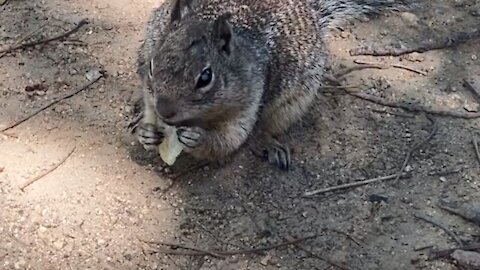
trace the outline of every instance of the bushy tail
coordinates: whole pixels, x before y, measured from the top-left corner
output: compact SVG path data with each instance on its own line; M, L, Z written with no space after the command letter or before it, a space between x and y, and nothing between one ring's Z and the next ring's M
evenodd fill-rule
M311 2L319 17L321 27L324 31L330 29L338 27L347 22L364 17L365 16L379 14L388 11L395 11L404 10L413 7L413 0L308 0ZM421 2L422 0L416 1Z

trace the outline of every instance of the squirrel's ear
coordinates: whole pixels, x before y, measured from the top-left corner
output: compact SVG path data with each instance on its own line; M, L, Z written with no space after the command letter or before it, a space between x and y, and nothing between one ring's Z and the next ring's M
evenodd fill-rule
M234 34L233 36L233 30L231 26L228 21L230 17L229 13L228 15L223 15L218 18L214 23L213 28L214 34L214 38L217 43L219 49L229 54L231 53Z
M190 3L191 5L191 0L175 0L172 11L171 16L171 22L177 22L181 20L183 18L189 13L191 12L191 8Z

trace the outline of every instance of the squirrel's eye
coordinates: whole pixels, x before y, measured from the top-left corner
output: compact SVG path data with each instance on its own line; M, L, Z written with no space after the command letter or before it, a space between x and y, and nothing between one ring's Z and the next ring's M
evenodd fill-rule
M196 88L199 89L206 87L211 83L213 78L213 74L211 69L212 68L208 67L206 68L205 68L197 79Z
M149 72L148 74L151 80L152 78L153 80L153 74L154 64L153 60L154 62L153 57L150 62L149 68Z

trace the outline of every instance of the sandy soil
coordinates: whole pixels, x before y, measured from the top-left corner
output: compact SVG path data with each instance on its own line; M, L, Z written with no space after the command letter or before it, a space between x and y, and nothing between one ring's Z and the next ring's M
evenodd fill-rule
M58 97L77 89L87 82L86 72L104 69L106 76L86 91L60 103L0 136L0 269L337 269L325 260L343 265L348 269L458 269L454 261L447 259L427 261L428 249L416 250L425 246L440 248L455 247L456 243L441 230L414 217L414 213L426 215L446 225L464 241L473 243L479 240L480 229L471 223L437 208L437 201L442 198L471 203L480 201L479 164L471 141L480 135L479 120L463 120L445 117L433 117L438 130L433 138L414 153L406 169L412 177L395 183L390 181L306 198L301 195L306 191L397 173L411 148L429 135L433 125L424 115L384 107L346 95L326 94L319 98L311 112L302 122L295 125L287 136L293 149L294 170L285 174L262 162L245 149L224 167L206 166L183 173L172 186L171 174L182 173L191 166L188 160L171 169L163 169L156 154L143 151L126 129L133 109L132 103L138 95L139 82L135 72L136 51L141 43L147 16L159 1L95 0L13 0L0 8L0 47L4 48L44 25L32 39L41 39L64 32L85 17L91 22L65 41L51 43L5 55L0 60L0 129ZM400 69L370 69L353 72L346 76L345 85L359 85L362 91L391 100L416 103L436 108L479 111L478 98L462 86L463 79L468 79L480 90L480 45L477 39L458 47L399 57L351 57L347 51L362 45L395 46L415 45L424 40L446 36L458 30L473 30L479 23L480 3L474 0L434 0L414 15L406 13L381 17L347 27L334 33L329 41L333 71L354 66L353 60L400 64L425 72L426 76ZM297 246L290 246L253 254L217 258L208 256L164 255L165 247L149 244L148 241L174 242L210 250L234 250L266 246L311 234L320 235ZM62 160L75 146L75 151L59 168L21 191L22 183ZM29 91L33 85L42 85L37 90ZM380 198L387 199L381 203L373 202Z

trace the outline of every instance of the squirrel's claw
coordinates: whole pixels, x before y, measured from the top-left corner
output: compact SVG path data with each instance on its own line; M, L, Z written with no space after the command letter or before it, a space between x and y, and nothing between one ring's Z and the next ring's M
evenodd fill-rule
M160 144L162 141L164 137L162 133L158 131L158 130L155 125L151 124L147 124L141 123L137 128L137 137L140 143L146 147L147 148L153 148Z
M205 130L199 127L181 127L176 130L178 131L177 132L178 140L187 147L191 149L196 147L200 145L204 134Z
M291 166L291 162L290 151L288 147L277 142L275 142L268 146L264 152L266 158L268 159L269 163L277 167L282 170L288 171L289 170Z

